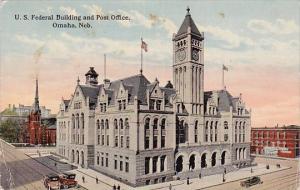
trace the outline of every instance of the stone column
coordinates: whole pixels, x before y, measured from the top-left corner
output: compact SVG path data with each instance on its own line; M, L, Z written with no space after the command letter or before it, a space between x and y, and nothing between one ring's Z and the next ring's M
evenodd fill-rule
M157 172L160 172L160 168L161 162L160 158L162 157L158 156L157 159L157 163L156 164L157 168Z
M150 157L149 162L149 174L152 174L153 172L153 171L152 168L153 170L152 164L153 166L153 161L152 157Z

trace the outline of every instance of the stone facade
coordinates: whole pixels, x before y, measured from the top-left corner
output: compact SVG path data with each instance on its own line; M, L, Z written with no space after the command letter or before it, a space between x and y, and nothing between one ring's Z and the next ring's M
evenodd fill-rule
M86 74L86 81L84 85L77 82L74 94L70 100L62 100L57 118L58 122L58 134L57 151L72 162L85 167L90 167L100 172L118 179L134 186L138 186L168 181L178 178L197 177L201 175L209 175L233 170L238 167L250 164L250 124L251 113L246 109L241 97L233 97L226 89L204 92L204 34L199 32L188 10L184 20L178 32L173 37L173 85L170 81L163 87L157 79L151 83L142 73L137 75L114 81L105 79L103 84L98 84L98 75L92 66Z

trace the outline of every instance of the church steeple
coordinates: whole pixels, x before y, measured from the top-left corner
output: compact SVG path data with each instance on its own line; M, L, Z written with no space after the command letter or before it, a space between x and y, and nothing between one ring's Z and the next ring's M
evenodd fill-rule
M36 78L36 88L35 95L35 99L33 107L33 112L36 113L40 113L41 111L40 112L39 102L38 87L38 78Z

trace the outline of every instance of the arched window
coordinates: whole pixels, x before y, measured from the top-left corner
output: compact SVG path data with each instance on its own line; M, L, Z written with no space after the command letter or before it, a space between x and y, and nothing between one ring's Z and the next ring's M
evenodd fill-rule
M146 130L150 129L150 118L146 118L145 121L145 125L144 126Z
M109 122L107 118L105 121L105 128L108 129L109 129Z
M97 127L97 129L100 129L100 123L99 118L96 123Z
M75 126L75 117L73 113L72 115L72 127L74 130Z
M81 127L78 125L80 125L79 120L79 114L76 114L76 122L77 128Z
M83 130L84 128L84 115L85 114L81 113L81 123Z
M198 122L196 119L194 127L194 140L196 144L198 141Z
M120 129L123 129L124 125L123 124L123 119L120 119L119 122Z
M128 129L129 129L129 121L127 117L125 120L125 128Z
M118 129L118 126L117 119L114 119L114 128L117 129Z
M178 104L177 107L177 113L180 113L180 104Z
M101 129L104 129L104 120L102 118L101 123Z
M156 117L153 121L153 130L157 130L158 126L158 119Z

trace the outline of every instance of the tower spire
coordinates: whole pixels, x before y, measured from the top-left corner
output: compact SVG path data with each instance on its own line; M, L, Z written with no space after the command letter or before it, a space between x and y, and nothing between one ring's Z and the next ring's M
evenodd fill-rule
M35 96L34 107L34 111L35 113L40 112L39 102L38 87L38 78L36 78L36 89Z

